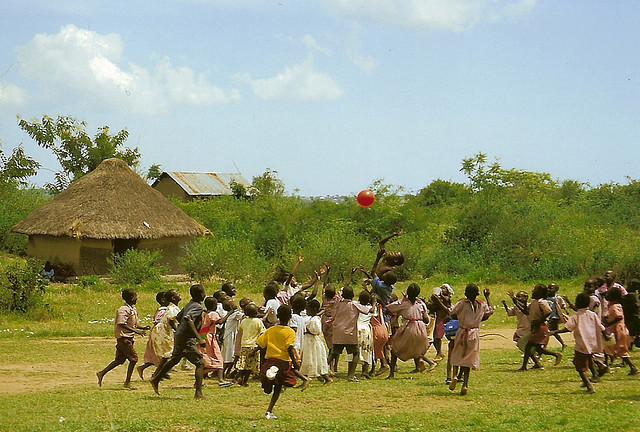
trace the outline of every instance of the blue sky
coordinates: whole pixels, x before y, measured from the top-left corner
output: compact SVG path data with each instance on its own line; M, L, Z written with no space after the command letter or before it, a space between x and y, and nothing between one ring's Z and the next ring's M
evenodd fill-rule
M16 116L29 119L68 114L86 122L90 135L105 124L114 132L126 128L129 132L128 147L139 147L142 154L141 171L156 163L168 171L240 172L250 180L268 169L276 170L289 191L311 196L357 193L379 179L413 193L436 179L466 181L459 171L462 159L483 151L491 160L498 158L503 167L546 172L558 180L572 179L596 185L639 178L640 94L640 3L632 1L498 0L374 0L260 1L254 0L53 1L25 0L0 4L0 141L6 154L19 144L45 167L32 181L41 186L60 168L51 153L39 148L17 126Z

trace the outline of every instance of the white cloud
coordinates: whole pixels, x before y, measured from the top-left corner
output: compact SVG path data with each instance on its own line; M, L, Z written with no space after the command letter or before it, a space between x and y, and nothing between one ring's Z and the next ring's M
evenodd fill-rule
M330 100L339 98L345 93L334 80L328 74L317 71L315 67L311 56L306 61L289 67L286 67L284 71L272 78L260 79L252 79L249 74L242 74L237 76L238 79L250 85L257 96L266 100L280 100L311 101Z
M481 21L496 21L504 18L528 14L535 7L537 0L389 0L324 0L325 6L333 13L359 19L368 19L400 26L429 30L466 31Z
M125 110L148 114L165 111L173 106L208 106L227 103L240 98L237 91L225 91L209 83L203 75L196 75L190 68L173 66L168 58L160 59L153 71L132 63L123 66L121 59L124 49L124 45L119 35L113 33L106 35L79 28L73 25L66 25L56 34L38 34L26 45L17 48L18 58L23 74L39 82L51 93L63 93L85 99L90 99L92 103L103 104Z
M19 107L23 106L26 102L27 97L25 91L19 87L11 83L7 82L0 81L0 108L4 107L8 107L12 108Z
M346 53L352 62L362 70L367 73L371 73L377 66L377 62L373 57L361 54L360 55L361 47L361 35L364 29L360 24L354 23L351 28L351 32L346 45Z
M317 51L326 55L331 55L331 50L318 44L313 36L307 34L300 39L304 46L309 50L313 50Z

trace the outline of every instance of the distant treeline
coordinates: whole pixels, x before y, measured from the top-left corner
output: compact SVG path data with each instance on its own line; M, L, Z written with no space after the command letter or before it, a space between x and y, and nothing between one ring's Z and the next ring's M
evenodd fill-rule
M371 187L377 198L371 208L361 208L352 196L342 200L312 199L287 195L274 170L254 179L250 198L238 189L236 195L176 204L214 234L189 245L183 263L185 271L204 278L212 273L224 278L260 281L269 279L289 269L300 252L306 258L297 271L302 278L326 262L330 264L334 280L342 280L352 267L360 264L370 267L375 257L378 240L390 233L403 230L407 233L387 243L387 250L402 251L407 259L398 275L405 279L438 275L465 276L472 280L490 282L510 279L547 280L602 273L608 269L616 269L620 280L640 276L640 181L630 180L627 185L605 184L594 187L570 180L554 181L549 174L505 169L496 162L488 165L485 155L479 154L462 162L462 171L468 176L468 184L435 180L415 194L405 193L402 189L378 181ZM23 254L26 250L26 237L9 234L7 230L47 197L33 189L3 189L0 204L0 247L12 253Z

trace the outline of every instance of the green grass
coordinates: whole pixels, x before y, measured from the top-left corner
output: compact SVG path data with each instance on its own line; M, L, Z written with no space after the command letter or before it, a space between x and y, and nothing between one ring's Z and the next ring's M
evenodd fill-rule
M161 384L161 396L156 396L146 382L136 382L137 391L123 390L124 365L107 374L102 389L95 385L93 372L111 360L113 341L106 339L83 344L45 343L34 339L21 344L28 354L26 359L47 371L46 361L62 365L57 375L69 378L81 371L77 384L69 384L49 390L0 394L3 415L0 419L0 429L16 431L236 431L259 430L309 431L342 430L372 431L376 430L507 431L552 430L575 431L602 430L614 423L619 431L637 430L637 417L640 394L637 377L627 377L625 369L615 369L596 386L596 395L584 395L577 375L568 358L557 368L546 362L544 371L516 372L520 357L515 349L486 349L481 352L481 370L472 372L469 395L462 397L444 385L445 371L443 364L430 373L410 374L411 364L403 363L395 381L377 380L347 383L342 372L333 386L323 387L315 381L305 393L295 389L287 389L276 406L277 421L268 422L262 418L268 401L256 381L247 388L235 387L223 390L209 380L204 390L207 400L193 401L192 374L181 371L174 373L172 379ZM0 357L5 368L18 351L8 340L0 343ZM43 379L36 370L32 379Z
M14 314L0 316L0 430L23 431L235 431L259 430L274 431L375 431L379 430L500 431L531 431L550 430L579 431L602 430L614 423L619 431L637 430L637 414L640 410L640 389L638 377L628 377L625 369L616 368L597 385L595 395L583 394L578 376L571 364L571 347L567 348L562 364L556 368L545 358L545 371L516 372L522 357L515 348L494 348L489 339L481 341L481 370L472 372L469 393L465 398L450 392L444 384L444 363L431 373L409 374L412 364L402 363L395 382L379 379L352 384L344 380L345 364L341 364L341 373L333 386L325 388L315 381L305 393L290 388L276 405L277 421L267 422L262 417L269 401L255 382L248 388L221 389L208 380L205 389L206 401L193 401L193 374L180 371L161 385L161 396L155 395L147 383L136 381L137 391L122 390L125 368L121 366L107 375L101 389L95 383L95 372L112 360L114 348L112 319L121 303L120 288L103 283L85 288L74 284L51 284L44 299L48 306L30 316ZM499 307L483 328L484 333L516 328L514 318L508 318L500 305L508 290L530 289L533 283L491 285L493 303ZM149 322L156 307L154 291L140 288L138 308L143 323ZM573 297L580 290L581 280L560 281L561 292ZM240 286L238 295L260 300L261 286ZM444 280L418 281L425 295ZM178 287L186 304L189 284L168 284L162 288ZM465 281L454 279L455 299L461 297ZM135 346L142 359L146 338L138 338ZM640 364L640 353L633 351L631 360ZM212 283L205 288L211 293L220 285ZM406 282L397 285L400 292L406 288Z

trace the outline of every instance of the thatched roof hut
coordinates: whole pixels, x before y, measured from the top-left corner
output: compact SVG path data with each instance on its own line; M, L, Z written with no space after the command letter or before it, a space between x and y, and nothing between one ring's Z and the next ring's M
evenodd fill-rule
M180 245L193 238L206 235L208 230L170 202L160 193L152 188L121 159L109 159L104 161L93 171L75 181L64 191L47 203L36 209L25 219L14 226L11 231L29 235L29 254L54 263L65 264L72 267L76 274L103 274L107 272L106 258L114 252L121 252L129 248L152 249L162 249L165 262L174 271L178 270L177 257L180 253Z

